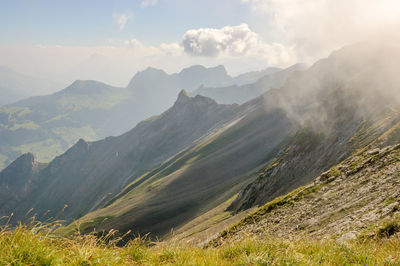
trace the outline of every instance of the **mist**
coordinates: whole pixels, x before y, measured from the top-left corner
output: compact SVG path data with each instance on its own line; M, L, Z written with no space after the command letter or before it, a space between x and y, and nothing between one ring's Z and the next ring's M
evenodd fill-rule
M282 89L278 90L278 95L270 98L270 94L264 94L266 111L275 108L282 108L290 118L297 122L301 127L311 127L314 131L329 134L337 130L339 119L350 119L358 123L362 121L368 121L372 123L396 113L400 110L400 77L398 73L400 58L400 36L397 32L390 34L384 33L374 35L372 39L355 43L334 51L326 58L319 60L306 70L290 77Z

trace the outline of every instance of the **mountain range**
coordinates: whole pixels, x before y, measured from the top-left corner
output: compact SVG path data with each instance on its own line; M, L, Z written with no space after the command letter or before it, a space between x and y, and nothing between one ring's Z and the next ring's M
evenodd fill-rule
M184 71L170 76L157 69L149 69L136 75L127 88L113 88L103 85L111 101L115 90L132 94L132 102L118 103L119 108L131 106L137 98L144 102L134 105L148 115L152 109L145 104L155 97L153 104L162 99L175 103L160 115L149 118L139 123L132 129L117 137L108 137L98 141L86 141L82 139L64 153L45 164L39 162L29 153L21 156L0 173L0 216L14 212L11 222L23 221L31 208L40 220L49 217L66 220L69 225L58 230L63 233L119 230L121 234L130 231L142 235L150 232L152 237L173 238L172 229L184 239L194 238L208 239L203 234L219 233L228 225L236 222L252 210L262 206L256 219L277 219L268 215L273 199L305 186L310 195L327 198L335 196L322 194L318 189L328 182L330 186L351 186L352 182L346 179L344 185L338 181L348 177L354 181L364 165L382 162L380 157L366 163L367 155L381 154L379 149L400 142L400 99L397 94L400 83L397 73L400 56L399 46L389 42L370 41L347 46L318 61L306 70L294 71L285 76L285 82L270 77L274 74L281 75L283 70L278 70L258 80L253 87L266 92L241 104L221 104L210 98L199 95L192 97L188 94L210 77L196 67L192 69L201 80L193 84L193 76ZM281 88L265 87L259 89L262 80L271 80L283 84ZM64 101L64 106L78 110L80 97ZM82 96L81 89L79 82L63 91ZM189 93L182 89L177 98L172 96L177 84L187 86ZM144 88L163 88L163 92L155 96ZM108 103L88 97L87 102L103 106ZM290 193L290 203L298 199L304 205L306 200ZM125 121L132 124L136 118L133 112ZM115 123L116 116L109 115L110 123ZM251 222L242 231L252 231ZM340 191L339 187L330 187L328 191ZM224 83L213 76L216 85ZM216 73L224 73L218 66ZM287 202L278 200L278 206ZM104 130L104 135L112 132ZM370 166L379 171L378 166Z
M259 77L255 83L248 83L241 85L238 82L233 85L224 87L214 87L214 88L202 86L196 90L192 92L192 95L201 95L209 97L215 99L217 102L226 104L235 103L241 104L246 102L262 94L271 89L276 88L281 88L285 83L294 73L303 71L307 67L303 64L296 64L288 68L277 70L267 73L264 71L264 75Z
M47 162L63 152L74 144L80 137L90 141L121 134L129 130L142 120L163 112L173 104L177 95L181 89L194 90L203 84L209 86L215 86L248 82L253 82L264 74L270 74L280 69L271 68L258 72L252 72L235 77L229 76L223 66L208 68L200 66L193 66L176 73L170 75L161 70L150 68L136 74L126 88L115 87L96 81L78 80L66 88L56 93L49 95L33 97L0 107L0 169L5 167L20 155L27 152L33 152L39 161Z

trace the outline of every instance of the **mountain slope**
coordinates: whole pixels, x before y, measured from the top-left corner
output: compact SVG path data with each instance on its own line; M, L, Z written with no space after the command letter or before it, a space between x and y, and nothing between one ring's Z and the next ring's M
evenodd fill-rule
M82 224L80 231L91 231L95 226L97 230L109 230L113 228L125 232L132 229L136 234L145 234L151 232L151 236L162 236L169 232L171 228L175 228L206 212L231 198L247 183L254 178L253 172L268 162L275 149L292 129L294 125L291 120L286 117L285 113L278 109L267 109L264 104L264 99L261 97L245 105L237 107L238 113L232 121L200 139L194 146L184 150L159 167L147 173L123 189L121 193L109 202L105 207L87 215L77 222ZM268 126L272 124L276 125L272 128ZM73 229L74 225L71 225L69 229Z
M276 158L260 177L242 191L229 209L236 212L247 208L265 203L296 188L309 182L321 173L359 149L364 149L369 146L381 146L395 143L399 140L398 128L397 124L400 120L400 101L397 93L400 82L394 70L398 64L400 56L400 51L396 45L368 42L347 47L334 53L328 58L320 61L295 79L291 79L281 90L284 104L289 116L298 121L302 128L297 129L281 148ZM386 57L381 55L381 49L387 51Z
M398 170L400 166L400 145L386 147L382 149L374 149L349 158L322 174L307 186L299 188L284 196L275 199L248 216L239 223L222 232L219 238L213 240L212 245L217 245L226 241L231 242L250 237L263 239L267 236L290 238L311 238L316 239L336 238L339 242L354 239L358 236L373 236L377 232L379 237L387 237L396 232L394 228L391 232L390 227L382 227L378 230L377 226L400 216L400 176Z
M182 90L174 106L161 115L139 123L134 129L118 137L110 137L100 141L92 142L86 142L82 139L66 152L53 160L45 167L33 175L34 182L28 194L15 203L14 217L16 221L23 218L26 211L33 207L39 217L48 210L54 215L63 209L64 205L68 205L62 217L66 219L77 218L86 213L102 206L113 196L121 191L123 187L177 153L216 126L229 120L235 115L237 106L219 105L211 99L199 96L191 98ZM19 178L20 169L11 165L2 172L3 180L13 180Z

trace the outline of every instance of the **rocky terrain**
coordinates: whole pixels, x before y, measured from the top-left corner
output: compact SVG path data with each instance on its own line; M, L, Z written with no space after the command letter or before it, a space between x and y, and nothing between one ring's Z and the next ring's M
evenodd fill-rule
M374 149L351 157L323 173L312 182L268 203L222 233L212 244L214 245L226 242L238 241L248 238L264 239L272 236L289 239L307 238L316 239L334 238L338 241L350 240L362 236L374 236L375 230L383 221L400 216L400 144L380 149ZM395 229L386 233L391 234L396 233Z

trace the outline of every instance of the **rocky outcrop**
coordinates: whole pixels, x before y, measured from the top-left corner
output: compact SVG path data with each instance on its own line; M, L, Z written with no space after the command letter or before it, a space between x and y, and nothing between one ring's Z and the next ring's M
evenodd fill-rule
M41 165L36 161L32 153L28 153L22 155L18 158L10 165L0 173L0 217L4 216L8 216L16 211L21 200L28 196L37 186L35 182L35 175L39 172ZM2 224L3 220L0 220L0 224Z
M20 194L17 192L25 191L28 184L32 178L32 177L38 169L38 164L35 160L33 153L27 153L22 155L18 158L16 160L0 173L0 186L4 187L10 190L11 193Z

